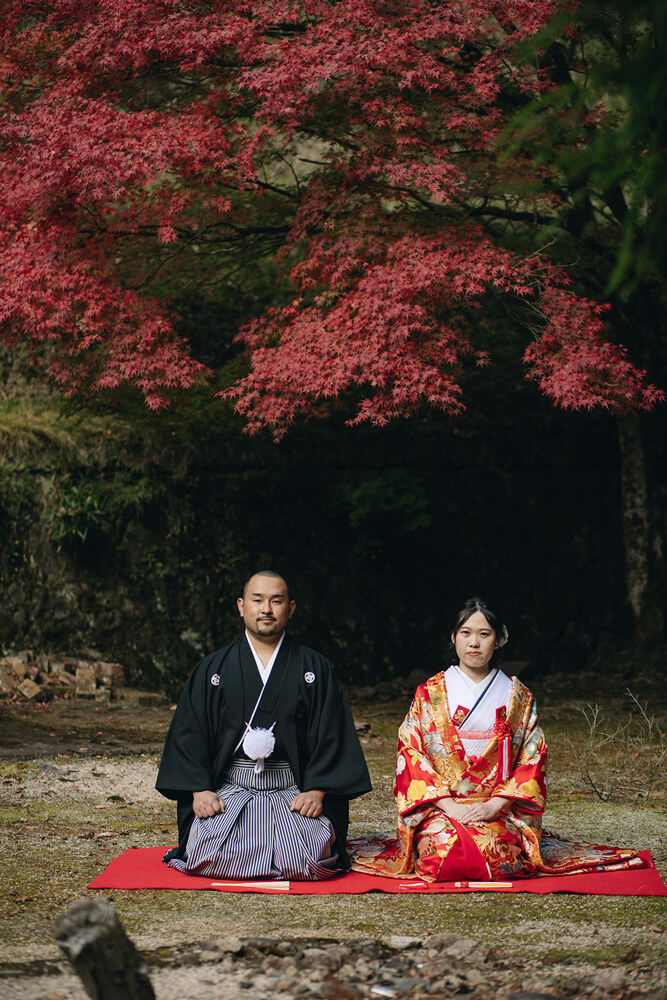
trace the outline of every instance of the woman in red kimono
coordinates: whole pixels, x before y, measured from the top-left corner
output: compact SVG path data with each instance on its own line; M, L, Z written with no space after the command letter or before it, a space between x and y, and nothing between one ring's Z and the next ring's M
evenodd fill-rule
M526 877L541 872L562 874L615 864L625 867L635 851L568 842L542 832L541 821L546 801L546 744L538 723L535 701L529 690L515 677L510 679L496 667L500 649L508 641L508 631L482 599L468 600L457 616L450 640L458 662L420 685L399 732L397 767L394 791L398 813L398 839L376 838L363 845L356 843L354 869L370 873L402 877L412 873L428 881L489 880Z

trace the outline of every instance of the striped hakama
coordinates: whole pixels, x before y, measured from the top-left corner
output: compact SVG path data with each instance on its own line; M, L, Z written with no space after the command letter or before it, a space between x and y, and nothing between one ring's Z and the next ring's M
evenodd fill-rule
M194 818L187 842L185 860L174 858L168 862L170 866L191 875L237 879L271 877L293 880L319 880L329 878L339 873L338 856L333 847L335 836L331 823L324 815L310 819L290 810L290 804L299 793L293 773L288 763L266 760L263 771L256 775L253 760L235 759L226 771L223 784L216 792L225 804L224 811L206 819Z

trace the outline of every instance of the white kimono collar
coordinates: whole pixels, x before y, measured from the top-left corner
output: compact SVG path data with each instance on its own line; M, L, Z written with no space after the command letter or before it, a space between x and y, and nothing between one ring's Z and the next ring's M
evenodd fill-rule
M246 628L245 636L257 666L260 676L264 685L266 685L286 634L284 631L281 636L267 665L264 666L254 646L250 634Z
M467 710L467 714L462 722L455 721L459 730L477 731L481 732L491 730L495 722L497 708L508 705L512 687L512 682L502 671L496 670L485 679L487 683L481 682L472 689L462 681L467 676L455 666L451 666L445 673L445 682L450 715L453 720L459 706Z

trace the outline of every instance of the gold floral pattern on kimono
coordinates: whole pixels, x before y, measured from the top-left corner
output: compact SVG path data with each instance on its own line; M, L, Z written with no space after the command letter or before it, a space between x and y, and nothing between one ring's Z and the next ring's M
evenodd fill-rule
M399 730L397 764L394 791L398 814L397 838L371 838L353 843L355 870L397 877L416 874L428 881L460 878L491 879L526 877L540 872L563 873L621 861L634 855L633 851L577 843L569 855L558 838L550 837L551 857L544 858L541 850L542 818L547 796L546 768L547 750L532 693L514 677L505 719L511 733L511 757L508 777L502 777L499 761L499 743L505 726L497 725L480 757L467 757L458 730L451 717L443 671L419 686L408 714ZM449 819L434 803L445 796L460 802L486 801L499 795L512 801L508 812L491 821L465 825Z

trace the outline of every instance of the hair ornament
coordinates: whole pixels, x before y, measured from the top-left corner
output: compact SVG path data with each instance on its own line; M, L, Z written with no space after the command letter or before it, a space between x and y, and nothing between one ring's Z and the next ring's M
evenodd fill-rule
M497 642L498 647L501 648L506 645L509 639L509 633L506 625L501 625L499 632Z

